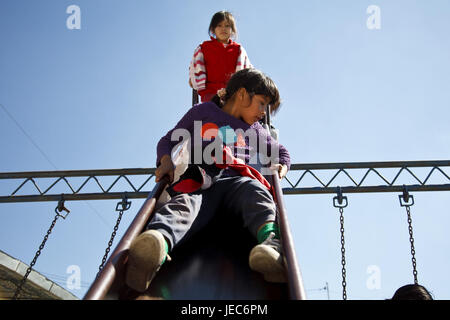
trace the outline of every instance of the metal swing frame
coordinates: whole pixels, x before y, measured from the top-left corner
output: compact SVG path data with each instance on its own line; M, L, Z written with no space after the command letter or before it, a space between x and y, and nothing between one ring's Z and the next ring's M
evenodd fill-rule
M277 192L283 245L287 259L290 295L291 299L302 299L306 298L285 210L282 195L307 194L338 194L333 203L341 210L346 206L346 198L341 194L354 193L402 192L405 197L405 189L409 192L432 191L450 191L450 176L442 169L450 166L450 160L430 161L365 162L343 163L291 164L291 173L302 172L300 178L293 184L290 177L286 177L287 187L282 188L279 179L275 176L273 183ZM136 168L130 169L51 171L31 172L6 172L0 173L0 183L4 182L19 181L20 185L11 193L4 195L0 195L0 203L30 202L43 201L61 201L61 193L51 193L59 184L64 183L72 191L64 194L64 201L108 199L123 199L124 191L116 192L112 190L120 179L124 179L128 183L132 190L126 190L127 199L140 198L146 198L145 202L107 262L103 261L99 275L84 299L102 299L123 267L126 261L124 254L132 240L140 233L154 210L157 202L168 182L164 179L155 185L151 191L144 189L154 175L155 168ZM399 177L404 172L410 174L418 183L405 186L398 184ZM333 187L333 183L341 173L350 179L351 185L340 187ZM390 181L379 172L386 168L399 170L394 179ZM423 181L413 172L414 168L430 168L430 172ZM106 189L100 182L100 176L116 176L116 180ZM42 191L38 184L40 179L54 178L56 180L47 188ZM145 182L139 186L135 186L128 177L135 175L145 176ZM331 179L324 181L318 177L317 171L330 171L335 172ZM351 170L368 170L359 182L350 175ZM32 183L37 192L33 194L19 194L27 183ZM371 173L380 179L383 184L371 185L366 185L367 178ZM85 181L77 189L68 181L74 177L86 177ZM83 192L87 187L89 181L94 181L102 192ZM429 184L431 176L439 173L445 182L438 184ZM301 185L307 176L313 177L319 186L308 186ZM417 282L413 242L411 240L415 282ZM410 228L410 240L412 237L412 230L410 214L408 214L408 221ZM342 264L345 282L345 257ZM198 99L193 91L193 104ZM413 197L404 198L406 204ZM345 252L342 232L341 242ZM343 219L341 219L341 231L343 231ZM405 206L408 210L411 204Z

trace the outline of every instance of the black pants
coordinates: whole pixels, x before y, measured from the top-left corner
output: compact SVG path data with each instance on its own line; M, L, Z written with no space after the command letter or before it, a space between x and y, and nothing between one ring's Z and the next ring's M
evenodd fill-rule
M159 231L168 239L170 248L174 248L178 244L188 239L202 228L217 214L225 214L227 219L242 219L244 227L248 228L251 233L256 238L257 232L260 226L267 222L276 220L276 207L270 192L258 181L248 177L237 176L220 178L209 188L203 191L199 194L181 194L172 198L156 212L150 223L148 224L147 229L155 229ZM230 230L231 237L234 230Z

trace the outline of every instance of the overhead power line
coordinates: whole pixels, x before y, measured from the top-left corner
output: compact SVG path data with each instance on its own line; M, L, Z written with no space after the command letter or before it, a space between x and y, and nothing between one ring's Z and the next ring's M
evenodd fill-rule
M20 130L27 138L39 152L49 163L55 170L59 170L56 166L50 159L47 155L39 146L20 124L12 115L3 104L0 104L0 105L9 118L13 121Z
M3 104L0 103L1 108L2 108L7 115L15 124L26 137L33 145L38 151L47 161L55 170L58 170L57 166L52 162L50 158L35 141L32 137L14 117ZM86 202L85 202L88 206L99 218L106 227L111 228L113 228L105 220L100 214L90 203Z

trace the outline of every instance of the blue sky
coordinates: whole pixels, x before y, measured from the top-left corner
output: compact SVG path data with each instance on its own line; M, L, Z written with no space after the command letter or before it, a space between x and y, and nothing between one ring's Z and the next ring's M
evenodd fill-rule
M277 83L284 103L273 121L280 132L280 140L290 151L293 163L450 159L449 103L450 99L450 41L450 3L446 1L277 1L104 1L7 1L0 1L0 102L4 107L0 112L0 172L45 170L155 167L157 142L189 108L192 95L187 83L188 66L195 47L208 38L207 30L212 13L226 8L235 15L239 32L238 42L244 46L254 66L264 71ZM412 281L406 215L395 194L349 194L349 205L346 209L347 289L349 299L383 299L391 297L395 289ZM332 205L332 195L286 196L285 200L308 299L327 299L326 291L320 290L328 281L331 299L341 299L339 215ZM78 265L81 271L82 288L70 290L81 299L95 275L117 216L114 201L69 202L70 217L58 222L35 268L65 286L68 265ZM412 208L419 281L430 289L438 299L449 299L450 259L448 192L415 193L415 204ZM1 204L0 249L29 264L53 218L55 203L30 203L26 204ZM74 4L81 9L81 30L66 28L67 7ZM367 29L367 9L371 4L380 7L381 29ZM377 266L380 272L380 288L367 287L369 266ZM122 234L143 200L133 200L132 209L125 214L118 236ZM16 186L1 184L1 191L6 193Z

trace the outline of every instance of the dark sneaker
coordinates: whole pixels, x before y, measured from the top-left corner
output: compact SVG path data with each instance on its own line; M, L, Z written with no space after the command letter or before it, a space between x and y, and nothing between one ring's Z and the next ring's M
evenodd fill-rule
M139 292L143 292L146 291L155 275L160 268L166 257L165 242L164 236L158 230L147 230L138 236L130 245L126 276L126 284L131 288Z
M249 264L251 269L263 274L265 281L272 282L280 283L287 282L286 272L281 249L281 244L279 239L274 239L275 234L272 232L266 240L252 249L249 256Z

